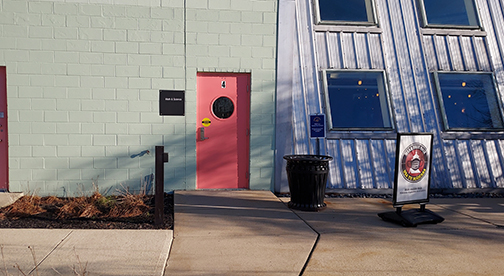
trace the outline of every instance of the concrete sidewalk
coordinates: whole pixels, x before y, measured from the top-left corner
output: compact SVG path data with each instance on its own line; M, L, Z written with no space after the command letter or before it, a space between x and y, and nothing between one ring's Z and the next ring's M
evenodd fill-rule
M8 275L59 275L83 275L86 271L90 275L163 275L172 239L172 230L97 230L43 229L0 229L0 243L3 247L2 265L1 272L7 271ZM30 248L32 248L35 255L34 257ZM36 270L34 262L38 264Z
M317 213L296 212L320 234L320 238L303 275L502 275L504 268L504 211L504 199L432 199L426 208L444 217L445 221L439 224L424 224L412 229L382 221L376 213L394 210L388 201L381 199L327 199L328 207L325 211ZM407 206L418 208L417 204Z
M415 228L407 228L383 221L376 215L381 212L394 211L391 203L383 199L351 198L325 198L329 208L321 212L292 211L279 201L287 203L290 198L277 198L270 191L184 191L175 193L175 219L174 240L165 275L299 275L304 268L304 275L502 275L504 266L504 199L432 199L426 208L444 217L445 221L436 225L420 225ZM405 209L419 206L410 204Z
M175 208L174 241L167 268L166 275L299 275L317 238L317 234L312 230L269 191L176 191L175 196Z
M321 212L293 211L286 207L289 198L278 198L270 191L176 191L175 196L175 231L168 230L94 230L0 229L0 243L3 255L0 270L8 275L22 275L14 265L18 265L23 274L38 275L76 275L85 269L90 275L299 275L303 271L303 275L502 275L504 266L504 199L432 199L427 208L444 217L446 221L435 225L420 225L415 228L407 228L383 221L376 214L394 210L390 202L384 199L350 198L326 198L327 209ZM34 258L38 265L35 272ZM35 259L29 249L33 248Z

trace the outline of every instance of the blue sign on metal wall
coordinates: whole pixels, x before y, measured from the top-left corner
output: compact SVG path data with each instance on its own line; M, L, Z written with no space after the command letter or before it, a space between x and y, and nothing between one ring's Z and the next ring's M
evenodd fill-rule
M325 137L325 115L321 114L322 115L310 115L310 137L313 138L321 138Z

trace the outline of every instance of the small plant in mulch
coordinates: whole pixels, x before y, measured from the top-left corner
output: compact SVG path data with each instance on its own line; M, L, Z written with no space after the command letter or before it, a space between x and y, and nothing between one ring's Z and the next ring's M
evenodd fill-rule
M19 218L28 217L32 215L36 215L44 212L45 210L41 207L42 197L31 195L33 196L24 196L19 199L13 204L9 206L2 209L2 212L0 212L0 219L6 219L4 218L14 219Z

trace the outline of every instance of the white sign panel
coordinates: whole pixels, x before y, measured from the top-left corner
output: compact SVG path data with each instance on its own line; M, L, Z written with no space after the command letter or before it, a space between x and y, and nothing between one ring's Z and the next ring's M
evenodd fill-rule
M394 187L394 205L400 204L428 202L432 153L432 134L398 134L396 158L396 171Z

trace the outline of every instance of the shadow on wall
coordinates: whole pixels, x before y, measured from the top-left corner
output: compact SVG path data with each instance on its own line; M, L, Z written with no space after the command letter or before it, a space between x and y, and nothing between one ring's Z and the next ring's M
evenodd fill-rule
M89 157L61 158L62 162L44 171L51 171L51 173L40 174L38 178L35 174L33 180L27 181L25 185L21 183L19 189L27 194L50 195L66 197L91 195L96 190L105 195L118 194L127 192L132 193L149 192L145 189L154 189L153 177L155 166L155 145L149 146L130 146L126 149L120 146L116 147L112 146L107 148L107 156L99 157ZM185 154L185 135L175 139L170 139L169 145L165 145L165 150L170 156L170 162L165 164L165 192L186 187L186 178L195 177L185 170L187 161ZM158 145L163 145L161 140Z
M143 190L150 180L145 177L154 174L155 160L154 155L155 145L165 145L165 150L169 155L169 162L165 164L165 191L194 189L196 181L196 126L192 124L185 124L187 134L176 134L173 130L168 134L163 134L163 138L159 139L159 135L147 136L149 144L142 146L106 146L103 154L92 156L56 157L50 169L45 168L35 175L30 180L18 185L20 191L31 192L38 192L42 194L62 196L77 196L85 194L90 194L97 189L104 194L111 194L127 191L134 193ZM266 189L270 190L273 185L274 166L273 157L275 146L274 135L275 127L274 82L264 82L253 88L256 92L252 93L251 112L250 159L250 185L258 189ZM214 162L211 157L207 162ZM212 163L215 167L219 165Z

